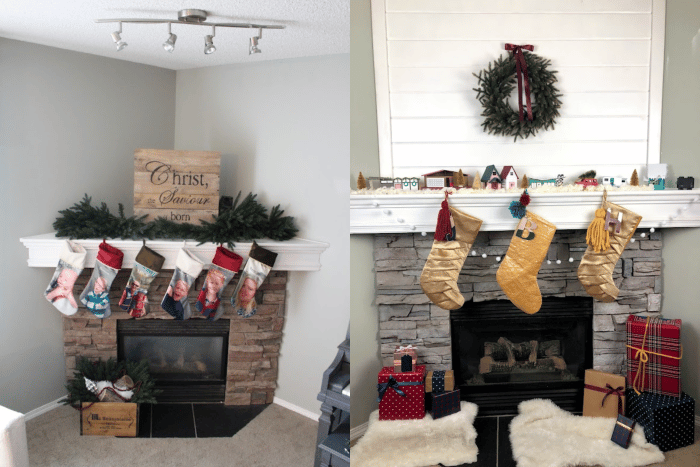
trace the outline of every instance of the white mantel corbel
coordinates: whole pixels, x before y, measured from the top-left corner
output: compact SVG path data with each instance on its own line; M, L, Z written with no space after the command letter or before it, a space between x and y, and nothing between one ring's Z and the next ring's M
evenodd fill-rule
M273 270L285 271L317 271L321 269L320 255L329 247L327 243L295 238L284 242L268 240L256 240L257 244L278 254ZM27 249L29 254L28 263L29 267L56 267L62 246L65 239L56 237L54 233L25 237L20 239ZM165 257L163 269L174 269L177 255L180 249L185 247L199 257L207 265L214 256L217 245L212 243L205 243L200 245L195 241L155 240L146 240L146 245ZM140 240L108 239L109 244L123 251L124 257L122 268L132 268L135 258L144 243ZM85 268L93 268L101 239L79 239L73 241L83 246L87 252ZM250 250L252 242L235 242L233 251L246 259Z
M370 192L350 195L350 234L363 234L434 232L438 213L444 196L441 191L410 194L374 194ZM641 191L609 191L607 200L642 215L641 228L700 227L700 190L682 190L669 189ZM531 193L531 202L528 209L556 224L558 230L575 229L587 229L602 199L603 191L583 191L579 192L567 192ZM500 192L490 193L479 194L474 193L449 195L450 205L483 220L481 231L508 231L515 229L515 222L508 209L511 201L518 201L521 192L513 193Z

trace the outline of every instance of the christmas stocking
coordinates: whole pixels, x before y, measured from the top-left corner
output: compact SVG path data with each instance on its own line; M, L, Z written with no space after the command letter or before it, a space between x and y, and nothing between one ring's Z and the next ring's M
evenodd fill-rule
M231 302L238 315L246 318L252 316L257 312L255 296L258 289L267 276L274 265L277 254L259 246L253 242L248 259L238 282L237 286L231 299ZM214 319L219 319L217 314Z
M523 206L518 213L511 207L514 217L523 215L513 236L507 252L497 272L497 281L502 290L516 307L529 314L536 313L541 308L542 298L537 282L537 275L556 230L556 226L537 215L528 211L524 208L529 202L529 197L526 193L521 197L519 207Z
M482 223L480 219L470 216L448 205L447 199L445 199L440 210L433 245L421 275L420 281L421 287L424 292L432 302L441 308L448 310L460 308L464 302L464 298L458 289L457 282L458 277L468 253L478 233Z
M66 315L72 315L76 313L78 306L73 294L73 286L84 266L86 255L86 250L79 244L69 241L65 241L59 256L59 262L50 283L45 292L45 297L49 301L61 312Z
M221 246L218 246L210 268L205 279L204 285L199 294L195 307L201 314L211 320L217 319L223 312L223 310L219 311L221 295L225 287L239 270L243 260L241 256Z
M617 298L619 291L615 285L612 276L613 270L623 251L632 237L642 218L641 216L620 206L606 201L607 192L605 192L602 205L595 213L596 218L589 227L586 239L588 245L578 269L578 278L588 294L602 302L612 302Z
M103 241L99 247L94 269L91 277L80 297L80 301L98 318L108 318L111 314L109 295L111 285L116 275L121 268L123 259L123 252Z
M161 303L161 307L176 319L181 320L190 319L192 313L188 299L188 291L194 280L199 276L204 264L185 249L181 249L178 254L176 261L176 268L166 293Z
M143 317L147 312L147 300L148 288L155 277L160 271L164 261L164 257L144 245L135 258L134 266L120 300L119 305L123 310L128 311L131 316L135 318Z

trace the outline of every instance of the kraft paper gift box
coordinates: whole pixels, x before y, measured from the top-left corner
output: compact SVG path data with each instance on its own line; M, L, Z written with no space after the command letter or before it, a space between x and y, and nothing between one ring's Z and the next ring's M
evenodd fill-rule
M681 320L675 319L648 318L634 315L630 315L626 323L627 333L627 385L634 389L636 393L647 392L662 395L680 397L681 393L680 362L682 355L682 348L680 344Z
M425 417L425 394L424 390L425 366L416 364L414 371L408 372L396 373L393 367L385 367L378 373L378 384L379 420L398 420L421 419Z
M585 370L585 377L583 411L583 416L617 418L619 414L624 415L625 401L625 377L620 375L616 375L592 369Z
M434 392L430 394L431 402L431 414L434 420L456 413L460 411L460 390L458 389L453 391L437 393Z
M439 393L447 391L453 391L455 387L454 382L454 374L453 370L432 370L427 373L425 384L425 389L426 393L434 392Z
M633 433L634 427L636 423L633 419L628 418L622 415L618 415L616 423L611 439L612 441L626 449L629 447L630 440Z
M405 345L396 346L394 353L393 361L395 372L398 373L402 372L402 357L405 355L411 355L411 368L414 368L417 364L417 350L415 346L409 344Z
M627 390L627 416L643 426L647 441L656 445L664 452L690 445L694 443L695 418L694 414L695 408L695 400L686 393L682 393L680 398L655 394L646 392L638 395L632 390Z

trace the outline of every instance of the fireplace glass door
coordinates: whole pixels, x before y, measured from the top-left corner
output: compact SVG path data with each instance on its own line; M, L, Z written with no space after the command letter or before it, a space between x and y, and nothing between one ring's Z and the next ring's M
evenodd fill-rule
M221 320L214 322L205 320L172 321L166 320L119 320L117 329L118 341L118 358L135 361L146 360L157 388L164 392L156 398L161 402L220 402L224 400L228 351L229 320Z

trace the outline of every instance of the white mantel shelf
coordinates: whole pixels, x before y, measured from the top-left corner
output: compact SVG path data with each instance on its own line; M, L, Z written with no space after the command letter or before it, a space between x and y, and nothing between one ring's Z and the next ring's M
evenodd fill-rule
M350 234L434 232L438 213L444 196L442 192L428 193L423 192L416 194L350 194ZM700 190L684 190L669 189L642 191L609 191L607 199L611 201L643 216L639 228L700 227ZM601 205L603 191L561 192L538 193L530 191L531 201L528 209L555 224L558 230L577 229L586 229L594 218L595 210ZM483 220L481 231L507 231L515 229L516 221L507 209L510 203L519 199L521 192L513 193L500 192L479 194L475 193L449 195L450 205Z
M329 247L327 243L295 238L284 242L268 240L256 240L257 244L278 254L273 270L285 271L317 271L321 269L320 255ZM29 267L56 267L64 238L57 238L54 233L39 235L21 238L20 241L27 247L29 254L28 263ZM197 241L146 240L147 246L165 257L163 269L174 269L177 255L180 249L184 247L193 253L208 266L213 258L217 245L212 243L205 243L199 246ZM141 240L108 239L108 243L124 252L124 258L122 268L129 268L133 267L135 257L143 245ZM101 239L78 239L73 241L83 246L87 252L85 268L93 268ZM241 256L246 260L253 242L235 242L233 251Z

